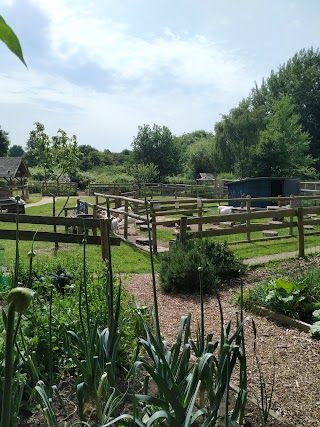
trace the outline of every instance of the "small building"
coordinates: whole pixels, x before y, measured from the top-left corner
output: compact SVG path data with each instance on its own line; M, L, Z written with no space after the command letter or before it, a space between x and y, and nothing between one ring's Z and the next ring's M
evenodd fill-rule
M196 180L198 185L199 183L200 185L204 184L211 185L214 183L216 177L214 173L199 173L197 176Z
M0 197L7 197L12 194L12 189L17 187L24 188L24 179L31 176L31 175L23 159L16 157L0 157Z
M249 195L253 198L272 197L296 195L299 195L300 191L300 180L298 179L281 177L259 177L255 178L248 178L228 183L228 198L238 198ZM263 201L259 202L252 202L250 206L265 208L272 203L269 201ZM235 206L240 206L241 202L231 202L228 204Z

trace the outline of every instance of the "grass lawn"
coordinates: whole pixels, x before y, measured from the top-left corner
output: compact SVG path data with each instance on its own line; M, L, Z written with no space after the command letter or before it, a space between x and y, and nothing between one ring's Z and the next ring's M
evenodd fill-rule
M121 273L125 274L130 273L146 273L151 271L149 254L141 250L135 248L125 243L121 242L120 247L112 246L112 252L113 270L115 274ZM60 250L54 253L54 243L40 242L36 241L34 245L36 256L34 259L34 268L37 269L37 263L46 263L54 259L54 262L63 266L73 264L82 265L83 253L83 245L75 244L59 244ZM5 251L1 251L3 260L2 264L10 270L14 265L16 246L15 241L11 240L0 240L0 245ZM88 269L94 270L96 266L102 267L103 263L101 259L101 247L94 245L86 245L86 254ZM31 215L37 215L52 216L52 203L26 208L26 214ZM31 242L20 241L19 246L21 264L27 264L29 261L27 255L31 248ZM56 212L58 213L64 205L66 198L56 200ZM19 228L22 230L35 230L36 225L30 224L20 224ZM1 223L1 229L15 229L15 224L11 223ZM44 231L51 230L52 227L44 225L37 225L37 231ZM77 197L72 197L69 201L67 206L75 206ZM159 255L154 257L155 267L157 270L159 262ZM94 202L94 197L83 197L87 201Z
M121 242L120 247L112 247L113 268L115 273L143 273L150 272L150 262L148 253ZM234 243L229 246L236 254L239 258L243 259L272 254L297 251L298 247L297 237L293 237L288 239L236 244L238 243ZM54 258L56 262L61 264L68 263L78 263L82 264L83 250L83 246L76 244L60 244L61 251L54 253L54 243L39 242L35 242L35 251L37 255L34 260L35 269L38 262L46 262L50 259ZM15 241L0 240L0 247L4 247L2 264L11 270L15 257ZM87 245L87 256L88 268L94 269L96 265L102 265L101 256L101 248L98 246L91 246ZM37 215L52 216L52 203L26 208L26 214L31 215ZM31 242L24 242L20 241L20 247L21 263L28 263L27 254L31 247ZM245 234L214 237L214 240L222 243L226 240L229 242L234 242L245 239ZM320 236L315 235L305 236L305 248L314 247L320 245ZM157 231L158 240L167 241L174 238L172 228ZM65 204L66 198L59 198L56 202L56 211L58 214ZM32 230L36 231L35 225L29 224L20 224L20 230ZM14 229L16 224L10 223L1 223L1 229ZM51 226L39 225L37 227L38 231L51 231ZM71 197L68 202L67 206L71 207L75 206L77 197ZM158 269L161 254L155 256L155 268ZM96 198L85 196L81 199L94 203ZM252 239L262 236L261 232L251 233ZM280 235L288 234L288 229L279 230ZM320 230L320 226L315 226L314 230ZM63 231L63 227L58 227L58 231ZM37 201L37 197L31 201Z

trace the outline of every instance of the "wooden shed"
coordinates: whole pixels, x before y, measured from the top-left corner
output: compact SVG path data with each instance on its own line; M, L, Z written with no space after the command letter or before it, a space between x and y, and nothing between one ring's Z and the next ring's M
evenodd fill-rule
M258 177L256 178L248 178L228 183L228 198L238 198L249 195L254 198L267 197L275 197L282 196L299 195L300 189L300 180L291 178L281 177ZM259 207L264 208L271 204L271 203L267 201L265 202L252 202L252 207ZM236 206L240 206L240 202L230 202L230 205Z
M18 187L23 187L24 179L31 176L27 166L22 158L14 157L0 157L0 197L7 197L12 193L12 189Z
M213 173L199 173L196 178L197 184L212 184L215 180L215 174Z

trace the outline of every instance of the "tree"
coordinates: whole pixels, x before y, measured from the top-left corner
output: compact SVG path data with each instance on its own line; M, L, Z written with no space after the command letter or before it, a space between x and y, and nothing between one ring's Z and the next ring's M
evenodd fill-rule
M320 54L319 49L315 50L313 48L306 50L304 49L295 54L287 63L280 66L278 72L271 72L270 76L263 82L259 89L256 85L251 94L253 109L263 104L269 112L274 102L280 99L284 96L289 96L295 106L296 113L300 115L300 122L303 131L308 132L310 139L309 153L316 161L315 166L320 172Z
M9 132L4 131L0 125L0 157L6 157L8 154L9 144L10 146Z
M241 178L255 175L255 165L252 157L255 147L259 141L259 134L261 130L265 129L265 125L267 118L266 112L264 107L260 106L254 109L252 107L250 98L240 102L238 107L230 110L229 114L222 117L222 120L215 125L215 139L216 143L214 159L218 172L231 172Z
M174 138L174 142L178 155L179 172L188 170L188 160L187 156L188 148L199 140L212 139L213 133L202 130L198 130L190 133L185 133L182 135Z
M57 135L50 138L45 132L45 128L43 124L37 122L34 129L30 132L30 136L27 145L29 151L34 158L38 166L43 169L45 181L52 179L56 181L57 185L62 177L70 177L79 168L80 154L77 144L76 136L68 137L65 131L60 129L58 130Z
M101 152L97 149L89 145L81 145L77 148L79 148L80 156L79 169L83 171L87 171L91 169L95 166L99 166L101 163Z
M157 181L159 172L158 173L157 167L153 164L135 164L130 168L129 175L133 176L135 180L136 183L152 183Z
M22 146L20 145L13 145L13 146L9 148L9 157L23 157L25 153L25 152Z
M192 179L196 179L197 175L201 172L213 172L215 168L214 167L214 161L213 157L214 149L214 139L212 136L211 139L202 138L193 143L187 147L186 153L187 175Z
M177 160L178 154L175 146L173 142L173 136L169 129L165 126L162 127L154 124L152 129L149 125L143 125L138 128L138 133L132 144L133 148L133 157L136 163L153 164L159 169L159 178L162 179L175 173L177 169Z
M289 97L284 97L274 102L273 106L273 110L269 117L268 123L265 130L260 132L259 141L255 151L256 176L270 176L277 177L284 176L291 177L302 176L302 173L312 175L312 169L313 159L308 155L309 147L309 134L303 131L300 122L300 115L295 112L295 106Z

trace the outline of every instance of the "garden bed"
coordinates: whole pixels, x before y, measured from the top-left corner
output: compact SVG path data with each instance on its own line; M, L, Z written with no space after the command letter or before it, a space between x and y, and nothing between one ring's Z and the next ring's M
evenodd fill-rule
M301 425L311 427L319 427L320 405L319 401L320 387L318 365L320 350L320 342L310 338L308 334L293 327L283 326L269 318L253 315L257 330L257 345L259 357L267 384L271 385L272 377L272 367L274 361L276 372L276 381L272 407L276 414L284 420L284 425L275 419L269 426ZM168 341L173 341L180 322L180 316L192 312L194 331L200 318L199 297L195 295L165 294L159 289L158 294L160 317L162 332ZM245 287L250 287L254 284L268 277L277 275L281 278L287 272L295 269L299 270L320 264L320 257L313 257L308 260L289 260L278 265L276 270L273 264L260 270L250 271L244 281ZM128 291L135 296L138 303L152 306L153 302L151 279L149 274L128 276L125 284ZM248 371L249 393L252 398L259 398L259 378L255 360L253 354L253 344L254 340L252 328L248 321L246 340L246 347L248 355ZM205 323L207 332L214 332L216 337L219 333L219 313L216 298L207 296L205 303ZM235 282L226 284L220 295L225 315L227 320L232 310L238 309L232 302L235 290L239 284ZM248 426L258 426L257 421L258 411L255 410L254 418Z

